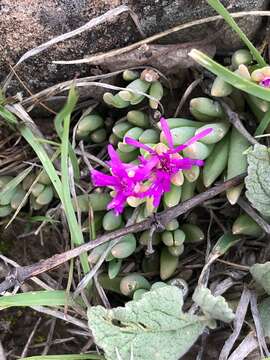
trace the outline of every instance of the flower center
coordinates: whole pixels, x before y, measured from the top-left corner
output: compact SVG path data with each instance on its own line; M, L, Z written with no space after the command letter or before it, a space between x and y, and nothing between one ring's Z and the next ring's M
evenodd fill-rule
M167 172L169 174L173 173L172 172L172 165L170 160L170 155L162 154L163 155L159 155L159 160L161 169L165 172Z
M265 77L264 79L260 81L260 85L262 85L264 87L269 88L270 86L270 77Z

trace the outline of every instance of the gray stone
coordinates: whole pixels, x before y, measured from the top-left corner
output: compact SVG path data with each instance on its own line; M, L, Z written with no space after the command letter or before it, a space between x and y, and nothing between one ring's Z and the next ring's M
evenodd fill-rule
M1 56L0 69L0 82L8 75L10 65L14 65L25 52L59 35L77 28L91 19L104 13L108 10L123 4L127 5L138 15L141 27L147 36L160 32L178 24L186 23L193 20L216 14L204 0L48 0L0 0L0 52ZM34 92L59 82L79 76L88 76L92 73L89 65L53 65L52 60L69 60L82 58L88 55L125 46L141 39L140 33L128 13L123 13L116 19L68 40L53 46L44 52L29 59L19 66L17 72L23 82ZM203 40L208 37L214 41L219 49L232 49L241 46L241 43L236 35L229 30L228 26L219 21L218 22L201 25L171 35L159 42L164 44ZM231 11L254 10L264 9L268 5L268 0L224 0L223 2ZM246 17L237 20L248 36L252 39L260 29L261 17Z

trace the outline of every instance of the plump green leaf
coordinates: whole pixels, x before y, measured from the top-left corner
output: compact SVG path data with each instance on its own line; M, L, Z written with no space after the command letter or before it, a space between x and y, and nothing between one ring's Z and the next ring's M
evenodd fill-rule
M202 287L197 287L193 295L193 301L198 305L199 305L205 315L208 317L225 322L231 322L235 316L232 310L229 306L224 297L220 296L214 296L208 288Z
M254 264L254 265L250 267L250 272L257 283L263 287L266 292L266 293L270 294L270 262L267 262L263 264Z
M186 314L182 312L183 298L181 290L174 286L164 286L144 294L140 300L128 302L124 307L119 307L111 310L107 310L101 306L91 307L88 312L89 326L93 334L96 344L104 349L107 360L116 360L116 351L118 350L122 360L130 360L130 355L133 351L134 360L177 360L184 354L185 354L205 328L205 321L199 317L194 315Z
M225 233L218 239L216 243L212 249L211 254L210 252L210 257L218 257L223 255L229 251L229 249L235 245L240 241L241 237L230 233Z
M24 179L33 169L32 165L24 170L15 177L2 188L0 192L0 199L3 200L3 198L7 196L12 192L15 190L15 189Z
M265 299L258 305L258 307L262 323L262 326L264 331L264 335L269 338L270 338L270 297L269 297Z
M263 145L256 144L252 150L248 152L247 158L248 162L248 174L245 179L246 189L247 187L246 195L249 200L252 204L262 215L269 216L270 214L270 184L269 180L270 176L270 159L269 152L267 147Z

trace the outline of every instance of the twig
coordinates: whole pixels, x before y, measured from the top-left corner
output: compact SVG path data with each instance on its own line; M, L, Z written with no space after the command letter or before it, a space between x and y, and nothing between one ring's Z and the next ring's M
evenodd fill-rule
M97 262L90 271L90 272L85 275L80 282L77 287L74 293L75 298L84 288L85 288L91 279L95 276L109 254L114 246L120 242L121 242L122 238L121 237L116 239L109 244L107 248L100 257ZM132 225L136 222L137 214L138 216L136 209L129 220L127 222L126 227Z
M180 101L174 114L174 117L178 117L179 114L182 109L182 108L186 101L189 96L195 88L199 85L202 80L202 78L197 78L199 79L194 80L187 88L184 93Z
M97 157L91 154L86 152L84 148L84 146L82 149L81 144L82 144L83 147L83 144L81 141L79 144L81 150L75 150L75 153L82 156L84 160L84 161L90 170L92 168L91 164L86 160L89 159L105 168L105 169L109 170L110 168L106 163Z
M44 282L38 278L36 277L32 277L31 280L37 285L46 290L54 290L54 288L48 285ZM1 259L6 263L11 265L15 267L15 268L20 267L20 265L12 260L8 259L8 258L1 254L0 255L0 259ZM0 292L1 294L1 289Z
M27 354L28 350L34 336L41 321L41 318L39 318L36 323L31 333L23 350L20 358L25 358Z
M238 203L241 208L260 226L267 234L270 234L270 226L267 222L267 221L262 218L254 209L251 205L242 198L239 198Z
M208 190L174 207L165 210L150 217L143 221L103 235L94 241L87 243L75 248L59 254L57 254L47 259L31 265L17 268L8 276L6 278L4 282L0 284L0 293L4 292L17 284L21 284L26 280L57 267L70 260L102 244L130 233L137 233L149 229L154 225L160 224L161 226L165 226L170 221L185 213L191 209L209 199L214 197L230 188L235 186L241 183L246 174L242 174L227 181L215 186Z
M232 111L230 107L226 102L222 100L218 100L228 117L228 119L237 130L252 144L255 145L255 144L259 144L257 140L252 136L250 134L243 125L240 119L238 114L236 112Z
M46 340L45 346L43 350L42 355L47 355L49 351L50 347L51 346L54 332L56 323L56 318L53 318L52 321L49 332L47 338L47 342Z

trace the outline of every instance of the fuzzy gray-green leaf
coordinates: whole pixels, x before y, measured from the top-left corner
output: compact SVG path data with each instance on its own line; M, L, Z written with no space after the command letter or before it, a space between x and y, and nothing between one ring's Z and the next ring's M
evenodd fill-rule
M254 264L254 265L250 267L250 272L257 283L263 287L266 292L266 293L270 294L270 262L267 262L263 264Z
M253 150L249 151L247 158L248 162L248 174L245 179L246 189L247 187L246 195L249 200L252 204L262 215L269 216L270 214L270 184L269 180L270 176L270 156L267 146L255 144Z
M88 312L89 326L95 339L96 344L104 349L107 360L116 360L116 347L122 359L129 360L132 348L135 360L178 360L181 356L187 352L203 331L205 327L205 323L197 316L186 314L182 312L183 299L181 290L173 286L165 286L148 292L142 296L141 300L128 302L125 307L119 307L111 310L107 310L101 306L91 307Z
M268 297L262 301L258 306L258 308L260 315L261 320L263 329L264 331L264 335L269 338L270 338L270 297Z
M224 297L220 296L214 296L208 288L202 287L197 287L193 295L193 299L200 307L205 315L208 317L226 322L231 322L235 316L232 310L229 306Z

